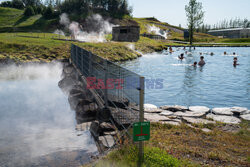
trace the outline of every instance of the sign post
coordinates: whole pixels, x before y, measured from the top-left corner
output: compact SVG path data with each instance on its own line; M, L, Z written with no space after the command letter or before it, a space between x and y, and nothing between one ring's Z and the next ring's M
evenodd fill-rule
M139 108L140 106L139 121L140 121L139 123L135 123L133 127L133 140L135 141L139 141L139 158L138 167L141 167L143 162L144 154L143 141L148 140L149 140L150 136L150 134L148 130L147 131L147 132L144 129L145 129L149 129L145 127L149 127L150 123L144 123L144 90L145 86L144 84L145 80L144 77L140 77L140 101Z

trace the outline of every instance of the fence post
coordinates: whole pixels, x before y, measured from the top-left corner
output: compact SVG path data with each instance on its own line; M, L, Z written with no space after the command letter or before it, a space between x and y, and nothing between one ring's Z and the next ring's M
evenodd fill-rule
M106 87L106 83L108 76L108 71L107 60L104 60L104 69L105 67L104 72L105 72L104 79L104 83ZM109 107L108 106L108 89L104 89L104 94L105 108Z
M145 87L144 83L145 79L144 77L140 77L140 102L139 106L140 110L139 117L139 122L144 122L144 91ZM141 167L144 159L144 147L143 143L144 145L143 141L140 141L139 144L139 161L138 166Z
M93 71L92 66L92 57L93 57L90 51L88 55L89 57L89 76L93 77L92 76Z

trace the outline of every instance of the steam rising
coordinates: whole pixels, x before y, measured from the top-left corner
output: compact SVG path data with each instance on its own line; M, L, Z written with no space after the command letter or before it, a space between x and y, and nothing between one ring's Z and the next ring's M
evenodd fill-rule
M157 35L159 35L165 38L166 39L167 39L167 35L168 35L167 31L165 31L161 29L158 27L157 27L154 25L150 26L152 25L147 25L147 29L148 33L153 33Z
M81 150L85 150L88 152L93 152L97 151L94 141L91 138L89 132L82 132L81 136L77 136L75 129L75 113L71 111L68 102L67 97L65 97L57 85L61 75L62 69L62 65L59 63L52 63L50 64L34 64L18 66L16 65L11 65L0 68L0 135L0 166L23 166L30 161L35 161L35 158L61 151L67 155L72 151L80 150L79 155L86 156L80 154ZM71 157L62 157L58 156L58 158L63 160ZM39 166L37 163L35 166Z
M105 36L106 34L110 34L112 31L113 24L109 23L109 21L103 19L101 15L97 14L90 16L86 19L86 21L85 25L81 25L77 22L73 21L71 22L66 13L63 13L60 17L60 24L64 26L70 33L71 34L71 38L75 40L87 42L106 42ZM84 26L84 30L83 28Z

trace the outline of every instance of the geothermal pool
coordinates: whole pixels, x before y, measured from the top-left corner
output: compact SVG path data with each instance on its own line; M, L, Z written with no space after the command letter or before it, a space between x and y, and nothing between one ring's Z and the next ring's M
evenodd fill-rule
M178 56L182 53L184 53L183 47L179 48L173 48L174 52L171 54L166 51L159 53L147 54L138 59L122 63L122 66L143 76L147 79L163 79L163 88L159 89L155 89L147 88L147 81L146 86L145 103L154 104L158 106L165 105L183 105L188 106L199 105L211 107L227 107L238 106L250 108L250 47L234 47L230 48L226 47L197 47L188 54L185 54L185 59L182 61L178 60ZM191 66L196 60L198 63L200 56L200 52L205 58L206 65L202 67L195 67ZM238 62L240 65L235 68L233 66L233 52L235 52L238 58ZM225 50L228 55L223 55ZM213 56L209 55L213 52Z
M93 139L88 131L78 132L75 129L76 124L74 111L70 110L67 98L57 86L60 78L62 68L60 64L52 64L50 65L30 65L23 67L12 66L4 67L0 67L0 153L0 166L22 166L26 167L31 166L79 166L89 161L89 156L98 152Z

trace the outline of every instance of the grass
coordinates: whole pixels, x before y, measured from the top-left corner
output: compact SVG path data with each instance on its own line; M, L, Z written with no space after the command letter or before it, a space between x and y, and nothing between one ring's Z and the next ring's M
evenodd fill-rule
M6 27L10 27L14 26L17 21L18 23L18 20L22 18L23 14L23 10L21 10L10 8L6 8L0 7L0 28Z
M221 126L226 126L221 123L214 124L213 126L197 125L195 126L202 128L207 127L211 129L212 131L208 133L204 132L199 129L191 128L184 124L180 126L176 126L164 124L159 124L157 123L151 124L151 137L150 141L145 142L145 161L144 166L216 166L239 166L246 167L250 165L250 133L249 129L250 125L250 121L243 121L240 125L241 129L238 133L225 132L221 130ZM91 166L95 166L97 167L105 165L106 166L120 166L122 167L135 166L138 159L136 147L130 142L125 142L126 144L120 148L112 152L99 161L91 164Z
M58 38L58 35L49 33L0 33L0 51L1 59L11 59L17 62L40 61L44 61L48 62L54 60L69 58L70 54L70 46L72 42L68 41L56 40L52 38ZM168 44L162 42L149 39L142 37L137 43L119 42L93 43L89 43L73 42L73 43L92 52L93 53L112 61L122 61L134 59L142 55L133 50L129 49L128 44L134 44L137 49L145 53L149 52L160 51L167 48L165 45ZM110 35L106 37L110 39Z

